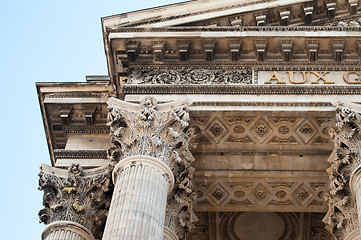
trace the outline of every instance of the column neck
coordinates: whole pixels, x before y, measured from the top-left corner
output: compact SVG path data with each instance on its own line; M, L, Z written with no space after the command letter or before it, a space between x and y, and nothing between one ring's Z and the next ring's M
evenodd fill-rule
M56 221L46 226L41 235L41 239L44 240L51 234L55 232L59 232L58 234L54 234L54 238L48 239L50 240L54 240L65 239L69 240L74 239L74 240L79 238L76 238L80 236L84 239L87 240L95 240L94 236L93 235L88 229L81 225L70 221ZM75 237L69 238L70 235L75 235ZM63 236L60 235L62 234Z
M361 165L358 165L354 170L351 175L349 182L350 187L351 191L351 192L354 196L356 193L356 187L357 189L356 185L359 180L360 182L361 174Z
M173 173L169 167L163 162L154 157L141 155L135 155L126 158L117 163L113 171L113 180L116 185L116 181L120 172L126 168L138 165L143 165L148 166L157 170L162 173L165 178L167 179L169 186L168 190L168 194L171 192L174 186L174 177Z

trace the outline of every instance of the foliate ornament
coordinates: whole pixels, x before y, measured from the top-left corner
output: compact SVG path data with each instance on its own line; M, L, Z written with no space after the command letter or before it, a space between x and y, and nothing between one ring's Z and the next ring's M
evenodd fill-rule
M211 70L207 69L185 68L173 70L173 69L142 70L136 69L130 69L131 73L127 82L129 84L252 84L252 73L251 69L225 70Z
M213 83L216 79L215 73L214 72L200 69L189 70L189 74L187 74L187 79L189 84L200 84ZM221 79L217 79L218 81Z
M351 108L361 109L358 104L346 104L336 103L336 130L331 128L330 131L331 138L334 143L334 150L328 160L331 165L327 170L330 180L330 194L325 194L325 198L328 203L329 209L323 220L327 224L327 229L339 239L344 239L346 234L359 227L357 219L358 219L355 200L351 193L350 184L350 177L355 168L361 164L361 111L355 111Z
M290 129L286 126L281 126L278 130L278 132L282 134L283 135L287 134L288 132L289 134Z
M244 127L240 126L242 125L237 125L233 130L235 134L243 134L245 131Z
M260 123L256 126L255 130L258 135L262 137L268 133L268 128L265 124L261 123Z
M197 219L192 206L197 194L193 190L192 180L195 169L191 165L194 159L189 149L195 147L193 140L194 128L189 128L189 113L188 102L183 100L160 104L152 97L145 97L140 104L133 104L112 98L108 103L108 126L110 126L111 140L112 147L108 151L108 156L110 160L117 162L127 157L137 155L144 155L156 158L168 165L172 170L175 180L175 185L169 196L165 222L165 226L176 232L179 238L183 239L186 233L192 230Z
M109 165L89 170L83 170L81 166L73 164L67 169L56 168L45 165L41 165L39 176L39 190L44 191L43 202L44 208L39 211L40 222L47 224L57 221L70 221L80 224L88 229L96 238L101 239L102 231L105 224L112 194L111 174L113 167Z

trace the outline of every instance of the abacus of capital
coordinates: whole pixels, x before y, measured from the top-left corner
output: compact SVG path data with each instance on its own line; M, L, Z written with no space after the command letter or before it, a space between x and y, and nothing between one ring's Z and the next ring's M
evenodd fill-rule
M40 237L44 240L294 240L357 240L361 239L361 91L361 34L360 1L348 0L296 0L292 1L272 0L196 0L105 17L101 19L108 76L86 76L86 82L37 83L37 90L52 166L42 165L40 169L39 189L44 192L43 207L39 212L40 221L46 225Z

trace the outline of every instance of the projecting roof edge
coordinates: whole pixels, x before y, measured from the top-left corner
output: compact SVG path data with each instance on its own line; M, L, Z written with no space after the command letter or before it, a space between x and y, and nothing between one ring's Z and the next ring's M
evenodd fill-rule
M361 32L361 26L253 26L235 27L219 26L209 27L189 26L185 27L167 27L143 28L123 27L113 28L108 30L109 33L123 33L131 32L138 33L147 32L145 33L154 32L215 32L266 32L270 31L287 32L293 31L297 32L304 31L314 32L325 31L334 31L351 32L349 31Z
M277 7L295 4L313 2L309 0L243 0L237 1L233 0L213 1L200 0L196 1L191 1L175 4L126 13L102 18L103 27L120 26L132 26L163 27L172 26L194 22L195 20L199 21L206 20L229 15L254 11L265 10L272 7Z
M194 85L160 85L156 84L152 85L138 85L124 84L121 86L124 94L237 94L252 95L256 94L261 95L268 95L272 94L285 95L359 95L361 91L361 86L294 86L262 85Z

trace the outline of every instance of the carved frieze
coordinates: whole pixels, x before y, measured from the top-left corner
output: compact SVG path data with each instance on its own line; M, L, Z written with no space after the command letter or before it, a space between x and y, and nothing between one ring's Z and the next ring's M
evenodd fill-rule
M211 70L203 69L185 68L180 70L142 70L132 69L129 78L127 82L129 84L252 84L252 72L250 68L235 70Z
M109 114L108 115L108 126L110 126L111 140L112 147L108 151L108 158L113 161L117 162L124 158L135 155L145 155L154 157L162 161L172 169L175 180L175 186L172 192L169 194L168 205L165 222L165 226L176 232L179 238L183 239L186 233L192 230L197 219L193 209L192 204L197 194L193 191L192 180L195 169L191 166L194 159L190 152L193 143L192 138L194 133L194 129L189 127L189 115L188 102L182 101L160 104L152 97L145 97L140 104L134 104L125 102L115 99L111 99L108 103Z
M236 145L243 145L243 151L257 144L257 149L270 151L270 146L276 147L278 145L282 145L284 150L288 149L295 149L293 145L297 145L297 149L312 149L321 147L331 152L332 148L332 144L328 132L334 125L334 113L316 114L289 113L278 116L273 113L257 112L250 112L239 114L232 112L226 112L221 111L217 112L205 112L201 115L196 113L191 113L191 124L197 127L197 135L195 140L199 143L194 153L201 149L208 148L213 149L211 145L216 144L217 149L235 150L240 148Z
M323 174L313 173L311 178L309 172L304 175L300 174L298 176L283 174L282 176L272 177L258 173L253 173L252 176L248 176L246 171L232 174L232 177L224 177L216 173L197 171L197 175L194 180L194 182L198 196L195 205L196 211L283 211L304 211L323 212L327 210L327 205L323 197L328 190L327 180L327 176Z
M109 165L89 170L84 170L80 165L72 165L67 169L54 168L46 165L41 165L39 176L39 190L44 191L43 203L44 208L39 211L40 222L47 224L57 221L70 221L80 224L88 229L96 238L100 239L102 234L108 211L112 194L112 187L111 178L112 166Z
M345 105L340 103L336 103L336 130L332 129L330 131L331 138L333 139L334 145L334 150L328 160L331 165L327 172L329 173L330 183L330 193L325 196L328 203L329 209L324 221L327 225L328 230L339 239L343 239L347 234L358 228L356 203L350 188L350 180L351 174L361 163L361 150L360 146L361 138L361 112L353 110L352 106L361 109L358 104L349 104Z

